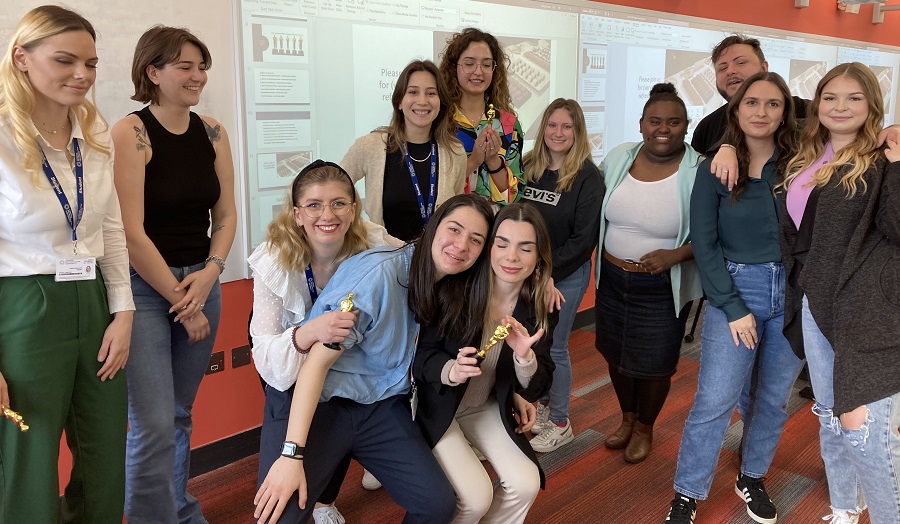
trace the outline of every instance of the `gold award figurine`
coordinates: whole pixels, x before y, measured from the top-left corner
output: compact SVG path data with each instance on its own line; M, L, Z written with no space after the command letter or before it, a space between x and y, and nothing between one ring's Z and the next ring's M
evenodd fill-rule
M496 344L501 341L502 341L508 337L511 323L507 323L506 325L499 325L495 330L493 334L486 344L481 349L477 350L473 356L478 362L478 366L485 359L487 351Z
M494 105L492 104L488 104L488 109L486 113L487 120L488 122L488 126L492 127L493 123L493 120L495 116L495 112Z
M28 432L29 426L25 424L22 416L8 407L4 406L2 408L3 415L10 420L23 432Z
M339 310L342 312L351 312L354 308L354 304L352 299L355 293L349 292L347 298L341 301L339 305ZM341 345L335 342L329 343L324 343L325 346L335 351L339 351L343 349Z
M351 291L346 298L340 302L340 312L349 312L353 310L354 304L352 298L354 294Z

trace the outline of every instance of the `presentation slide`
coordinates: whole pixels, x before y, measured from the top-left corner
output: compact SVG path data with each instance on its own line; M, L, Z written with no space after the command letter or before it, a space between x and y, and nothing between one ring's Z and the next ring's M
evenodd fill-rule
M594 160L598 162L617 144L641 140L638 121L652 85L664 81L673 83L686 103L690 122L688 139L699 121L726 101L717 92L709 51L723 38L734 31L760 38L770 69L783 75L795 95L811 99L818 81L836 63L859 60L873 69L883 88L888 123L894 122L900 55L892 48L585 1L475 0L240 0L243 94L250 249L262 241L269 221L288 200L286 190L295 174L317 157L339 162L355 139L391 121L391 96L400 72L412 59L430 59L439 63L448 38L464 27L476 26L497 36L507 55L509 90L525 134L525 151L530 150L545 106L556 97L576 98L583 107Z
M251 250L263 240L268 223L287 200L287 189L294 175L317 157L339 162L355 139L391 121L391 97L399 74L412 59L429 59L438 63L447 41L459 29L471 26L485 28L498 37L509 60L509 83L514 104L529 142L535 136L544 107L556 97L574 98L577 92L578 8L520 0L516 5L467 0L241 0L241 13L245 136L248 181L249 223Z

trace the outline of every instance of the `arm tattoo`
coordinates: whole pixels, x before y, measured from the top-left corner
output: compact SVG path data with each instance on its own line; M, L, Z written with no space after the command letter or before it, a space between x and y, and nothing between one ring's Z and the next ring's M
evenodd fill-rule
M208 137L213 144L220 140L221 136L221 131L219 123L213 127L209 125L205 120L204 124Z
M211 231L211 235L223 229L224 229L225 226L222 224L218 224L220 225L214 225Z
M133 125L133 130L135 131L136 141L137 139L136 148L138 151L142 151L146 149L152 149L147 133L145 126L138 127Z

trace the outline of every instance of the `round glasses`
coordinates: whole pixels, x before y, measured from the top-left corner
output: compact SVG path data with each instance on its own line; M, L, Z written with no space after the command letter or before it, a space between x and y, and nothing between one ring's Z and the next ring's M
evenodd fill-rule
M492 59L487 59L480 61L473 59L465 59L458 62L458 65L464 73L469 74L475 72L476 68L480 68L482 71L490 73L496 69L497 63Z
M326 207L330 207L333 214L337 216L342 216L347 214L352 207L352 204L344 201L334 201L329 204L325 204L318 202L314 202L304 205L296 206L302 209L307 216L311 218L318 218L322 216Z

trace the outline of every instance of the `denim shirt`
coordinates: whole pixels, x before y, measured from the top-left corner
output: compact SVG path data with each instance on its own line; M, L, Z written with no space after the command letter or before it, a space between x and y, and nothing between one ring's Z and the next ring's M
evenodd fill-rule
M342 344L343 352L326 375L320 401L327 401L334 397L342 397L364 404L370 404L408 391L410 386L410 368L415 349L419 327L407 303L408 276L414 243L401 248L377 248L362 252L343 262L317 300L310 312L308 320L330 311L340 309L340 303L351 291L355 310L360 311L355 326Z

